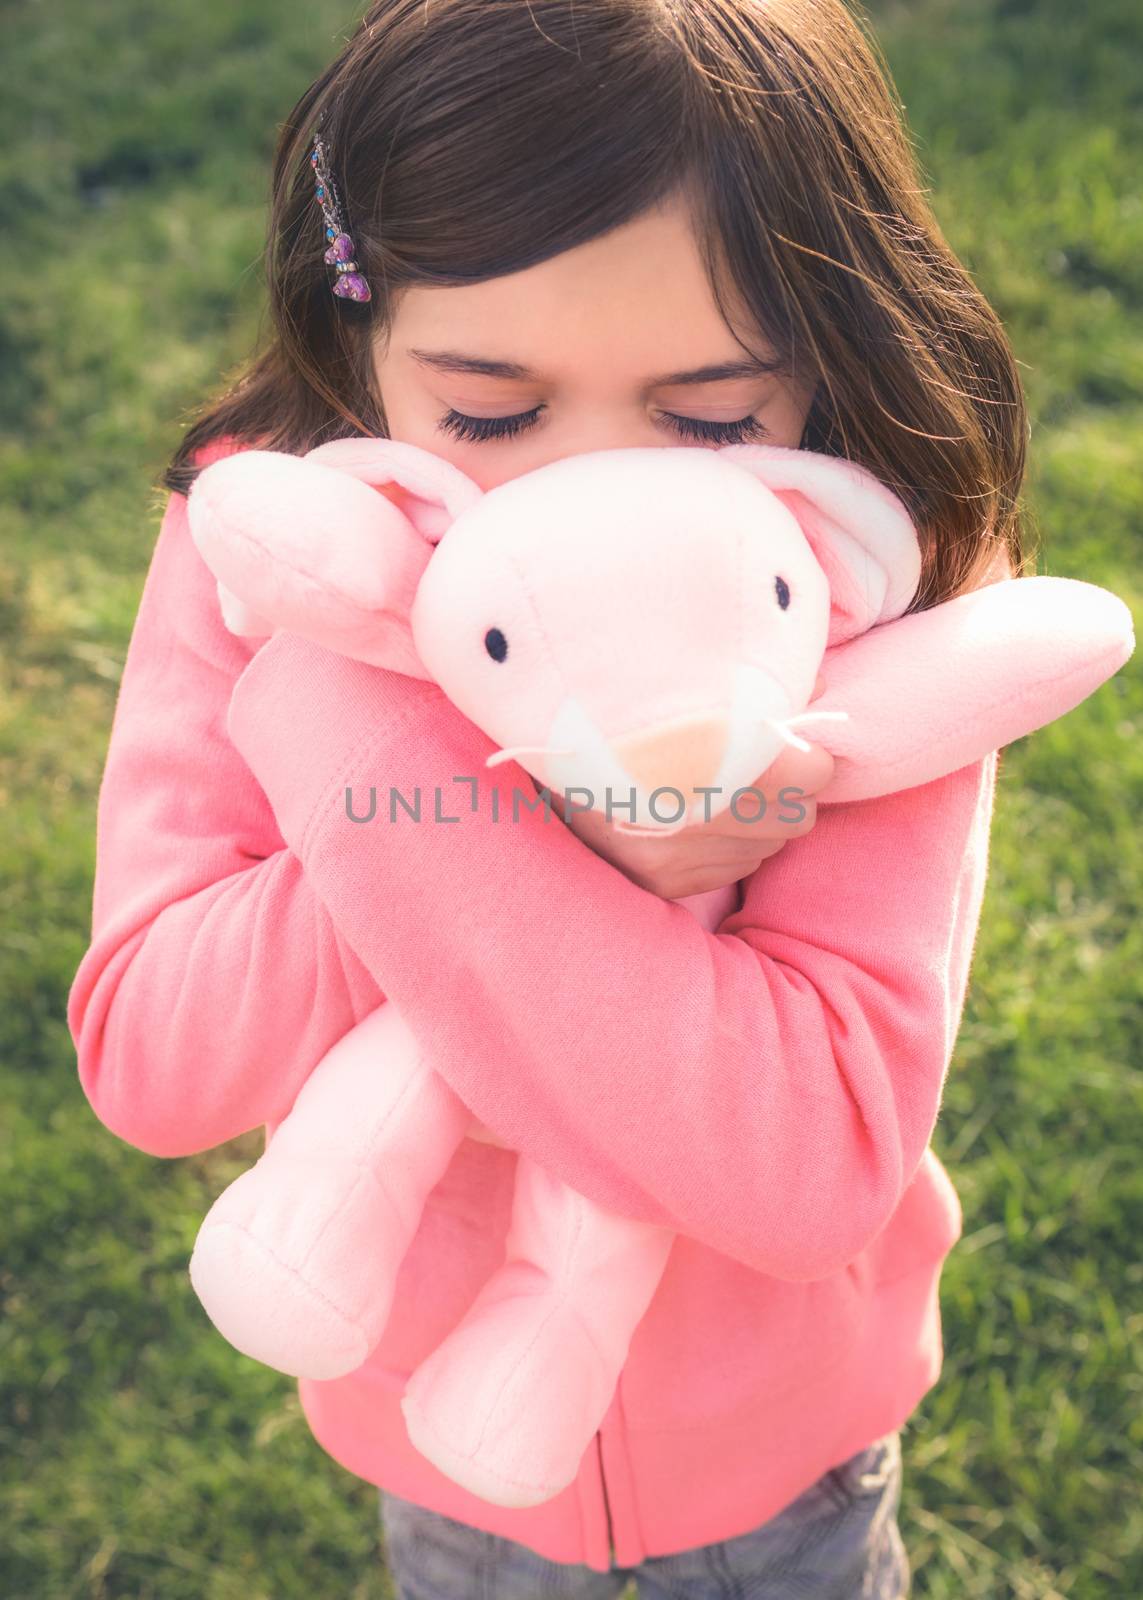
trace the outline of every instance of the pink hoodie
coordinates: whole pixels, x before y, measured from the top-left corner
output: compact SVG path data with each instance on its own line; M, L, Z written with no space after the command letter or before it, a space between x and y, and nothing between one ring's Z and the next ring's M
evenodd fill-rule
M338 1381L299 1380L300 1399L318 1443L353 1473L402 1497L525 1544L550 1559L605 1569L735 1536L776 1514L822 1473L905 1420L937 1379L943 1354L938 1296L940 1265L962 1230L958 1197L929 1144L961 1016L986 879L996 756L899 795L823 808L815 827L740 884L740 906L710 933L684 908L639 889L552 818L511 803L532 781L515 762L484 768L492 744L432 684L354 662L290 635L243 641L225 629L213 579L189 538L184 498L173 495L153 555L122 679L100 797L92 942L75 976L67 1010L83 1087L99 1119L122 1139L159 1157L187 1156L284 1117L314 1063L386 996L396 1001L450 1086L508 1148L466 1139L431 1198L398 1282L394 1312L381 1343L361 1369ZM502 1258L518 1150L600 1205L678 1232L661 1285L636 1332L614 1401L573 1485L550 1501L524 1510L495 1506L458 1487L412 1449L398 1404L406 1379L452 1328ZM377 819L355 827L345 816L344 787L378 788ZM423 820L389 819L389 789L423 797Z

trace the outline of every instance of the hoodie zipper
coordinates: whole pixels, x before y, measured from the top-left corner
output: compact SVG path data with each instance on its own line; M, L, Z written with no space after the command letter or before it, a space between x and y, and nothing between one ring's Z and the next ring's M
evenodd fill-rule
M597 1431L596 1436L596 1441L601 1483L607 1524L610 1564L614 1567L615 1557L615 1550L610 1505L607 1490L606 1479L603 1468L602 1441L601 1432Z

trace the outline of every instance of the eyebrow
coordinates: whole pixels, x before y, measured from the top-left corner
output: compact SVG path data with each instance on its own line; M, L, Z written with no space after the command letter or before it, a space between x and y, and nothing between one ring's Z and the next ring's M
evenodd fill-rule
M543 381L540 374L517 362L476 357L449 350L437 351L410 349L407 353L418 362L444 372L469 374L514 380ZM752 357L747 359L712 364L688 371L676 371L650 379L647 388L695 385L765 375L784 370L786 363L778 357L767 359Z

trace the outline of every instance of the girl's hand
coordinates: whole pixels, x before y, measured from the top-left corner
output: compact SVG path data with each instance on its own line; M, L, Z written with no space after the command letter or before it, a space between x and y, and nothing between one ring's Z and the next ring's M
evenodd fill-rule
M806 835L817 821L814 795L831 781L835 761L825 748L813 744L807 753L788 747L753 784L767 797L764 812L756 821L760 804L753 795L742 795L736 805L741 822L727 809L707 823L693 824L674 833L658 836L623 833L599 811L574 810L569 820L563 817L563 796L552 792L552 807L574 834L638 885L667 900L703 893L748 877L763 860L778 852L788 840ZM802 791L781 798L782 790ZM615 814L623 822L623 811Z
M788 840L805 836L816 823L816 795L832 781L835 763L827 748L812 744L806 752L790 746L751 785L766 797L762 816L758 817L759 803L753 795L743 794L736 804L738 818L727 808L712 820L660 835L622 832L599 811L574 810L570 820L564 816L563 796L553 791L551 806L576 836L635 883L662 898L675 899L709 892L749 877L764 860L777 853ZM820 672L809 704L811 708L827 686Z

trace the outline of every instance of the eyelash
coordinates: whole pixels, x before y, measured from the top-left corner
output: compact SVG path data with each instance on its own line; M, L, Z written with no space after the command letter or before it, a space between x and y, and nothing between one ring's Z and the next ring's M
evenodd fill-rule
M473 418L450 408L439 421L438 426L461 441L482 442L509 438L531 427L543 408L538 406L528 412L501 418ZM663 413L680 437L710 444L738 443L768 435L768 430L752 416L725 423L678 417L670 413Z

